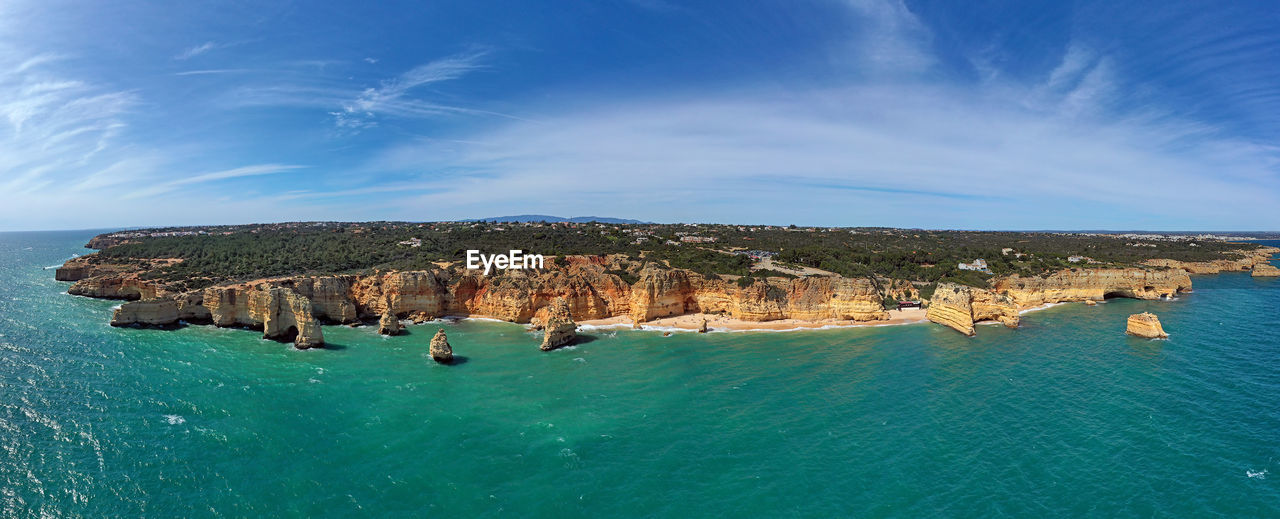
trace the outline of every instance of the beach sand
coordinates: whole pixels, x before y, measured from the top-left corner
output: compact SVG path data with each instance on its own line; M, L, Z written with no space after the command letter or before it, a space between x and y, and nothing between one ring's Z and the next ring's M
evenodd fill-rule
M697 330L705 317L709 331L733 331L764 330L773 331L807 329L831 327L878 326L918 323L926 321L925 310L921 309L889 310L890 319L877 321L825 320L812 321L793 319L786 319L760 322L740 320L714 314L689 314L652 320L641 324L642 329L664 329ZM633 321L627 316L618 316L614 318L583 321L578 324L596 327L632 327Z

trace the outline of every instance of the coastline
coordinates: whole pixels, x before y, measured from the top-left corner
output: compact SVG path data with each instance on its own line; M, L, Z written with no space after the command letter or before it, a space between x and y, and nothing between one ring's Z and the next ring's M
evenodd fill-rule
M700 328L703 318L707 321L708 332L772 332L843 328L907 325L927 322L925 309L911 309L909 310L889 310L890 319L885 320L863 321L828 319L818 320L782 319L767 321L750 321L728 317L718 314L694 313L655 319L641 323L636 329L633 320L626 316L617 316L605 319L584 320L577 324L588 329L635 329L649 331L670 331L695 332Z

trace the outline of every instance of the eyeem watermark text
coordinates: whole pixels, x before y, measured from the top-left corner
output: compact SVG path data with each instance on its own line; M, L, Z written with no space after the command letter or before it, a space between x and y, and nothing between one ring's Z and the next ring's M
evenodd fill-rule
M483 268L483 274L488 275L493 267L502 270L512 269L516 270L533 268L542 269L544 264L544 257L540 254L526 254L521 250L511 250L505 255L500 254L486 255L477 250L467 250L466 257L466 268L471 270Z

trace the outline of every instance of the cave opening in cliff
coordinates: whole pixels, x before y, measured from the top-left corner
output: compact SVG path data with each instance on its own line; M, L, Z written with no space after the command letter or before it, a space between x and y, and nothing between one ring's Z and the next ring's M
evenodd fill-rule
M278 336L276 338L279 342L283 342L290 343L294 342L299 332L296 326L290 326L285 330Z
M1133 297L1132 294L1126 291L1112 291L1104 293L1103 298L1106 299L1120 298Z

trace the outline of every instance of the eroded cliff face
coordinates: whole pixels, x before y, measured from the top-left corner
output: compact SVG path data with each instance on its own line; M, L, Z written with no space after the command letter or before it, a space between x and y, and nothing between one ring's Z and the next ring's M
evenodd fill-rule
M1260 265L1269 265L1269 259L1274 255L1280 253L1280 248L1272 247L1261 247L1255 250L1239 253L1236 258L1221 259L1197 262L1189 262L1165 259L1156 259L1145 261L1145 265L1166 267L1184 270L1191 274L1217 274L1222 272L1241 271L1249 271Z
M974 288L967 286L951 283L939 283L931 299L927 310L926 317L929 321L949 327L965 335L972 336L976 334L973 316L972 305Z
M930 321L950 327L967 335L975 335L974 323L985 321L998 321L1008 327L1017 327L1020 323L1019 311L1051 303L1087 301L1099 301L1109 297L1122 297L1142 299L1168 298L1192 289L1191 279L1184 270L1165 268L1110 268L1088 269L1082 268L1063 270L1047 276L1026 277L1012 276L994 279L990 289L976 288L947 283L939 284L931 301L926 315Z
M780 278L759 281L744 287L717 278L708 279L696 273L678 269L665 269L651 265L641 271L639 280L631 288L629 317L638 322L691 313L723 314L735 319L760 322L780 319L873 321L888 319L888 314L882 307L882 298L869 280L860 278L810 277L785 280Z
M769 278L745 286L690 271L628 261L618 257L571 257L543 270L512 270L489 276L455 267L415 271L378 272L362 275L300 276L221 285L190 292L176 292L155 281L143 279L133 265L101 265L92 257L67 263L57 276L77 280L69 292L94 297L129 299L113 317L112 324L168 325L178 321L201 322L263 330L265 337L294 338L299 348L323 344L319 323L348 323L376 319L385 314L399 318L454 315L480 315L515 322L548 322L551 303L561 298L575 320L588 320L627 316L638 322L692 313L719 314L746 321L766 321L782 319L875 321L889 318L881 307L883 296L871 280L839 277ZM1020 310L1049 303L1101 300L1108 297L1160 298L1191 290L1191 281L1185 270L1173 268L1068 269L1046 276L996 278L989 290L941 283L928 307L927 318L968 335L976 333L975 323L992 320L1016 328ZM911 283L881 280L881 286L900 299L919 295ZM639 279L630 285L613 273L625 270Z
M153 299L128 302L114 309L112 318L110 322L110 326L127 326L131 325L150 326L170 326L175 324L179 321L178 304L177 300L165 298L166 299Z
M1190 278L1185 271L1178 269L1102 268L1095 269L1080 268L1063 270L1045 277L1029 277L1011 276L995 280L992 284L992 291L1009 296L1019 307L1026 308L1052 303L1092 300L1096 301L1111 297L1124 297L1142 299L1157 299L1171 297L1180 292L1190 291L1192 287Z
M976 334L975 323L986 321L997 321L1010 328L1017 328L1020 324L1019 308L1010 297L985 289L977 288L951 283L939 283L925 315L928 320L954 329L966 335L972 336Z
M1252 277L1280 277L1280 269L1268 263L1255 265L1251 274Z

